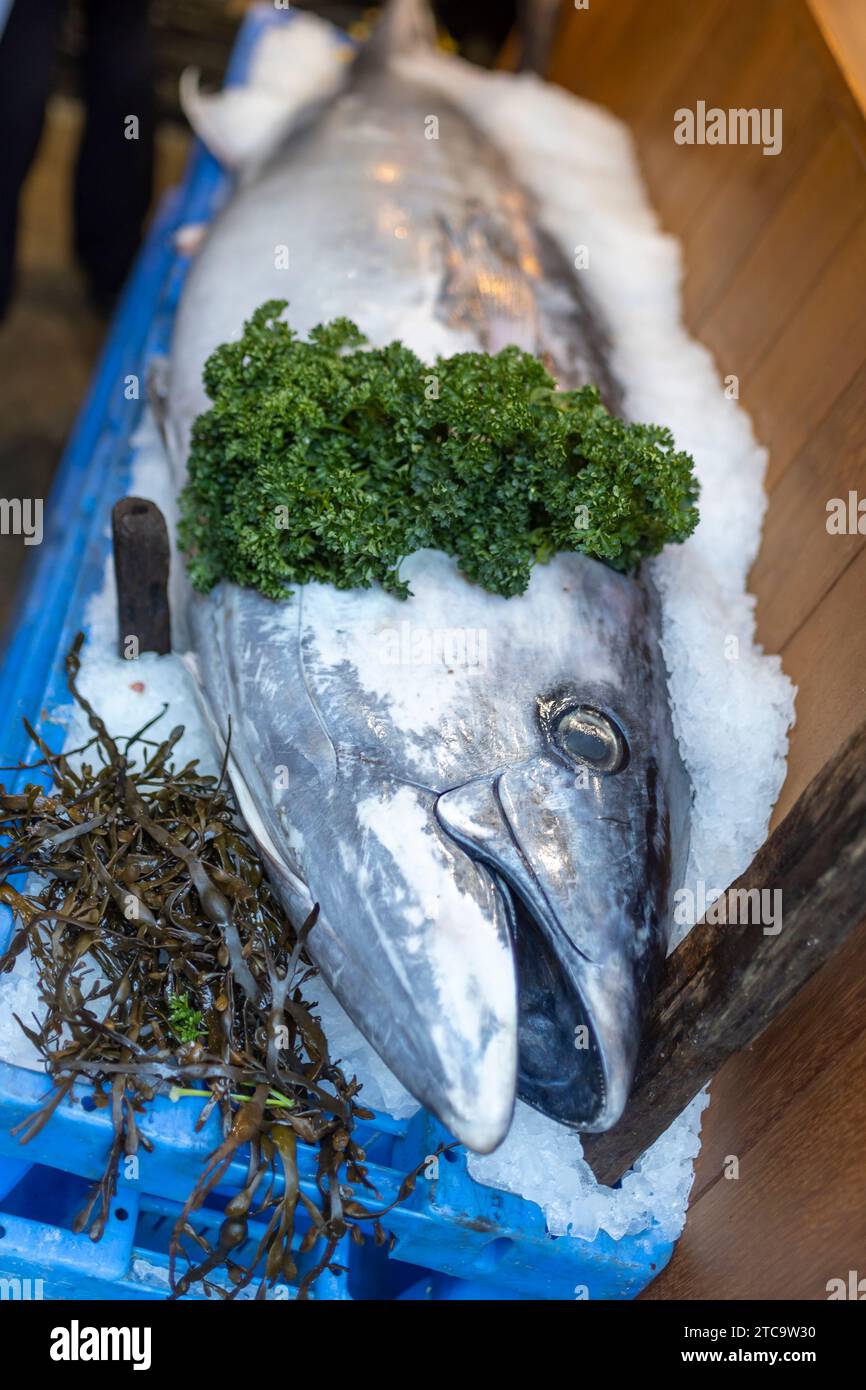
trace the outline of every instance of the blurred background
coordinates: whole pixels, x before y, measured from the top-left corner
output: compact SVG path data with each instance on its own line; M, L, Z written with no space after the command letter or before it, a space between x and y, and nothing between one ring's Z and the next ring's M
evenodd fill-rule
M167 188L179 180L191 139L178 103L178 77L187 66L200 69L204 86L219 85L241 19L254 0L81 0L0 0L0 120L5 134L0 159L0 200L5 264L0 277L0 496L46 498L57 463L86 391L117 294L149 214ZM437 0L436 15L455 48L476 63L493 65L514 23L515 0ZM27 548L20 536L0 536L0 634L6 627ZM131 168L128 142L117 165L99 127L111 126L116 161L118 113L144 109L153 113L147 131L143 120L136 168ZM377 11L350 0L293 5L314 11L361 37L375 21ZM109 244L115 263L105 264Z

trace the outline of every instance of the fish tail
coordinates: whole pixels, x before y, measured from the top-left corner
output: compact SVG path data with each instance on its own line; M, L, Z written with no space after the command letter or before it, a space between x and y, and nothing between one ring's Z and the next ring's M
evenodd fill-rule
M362 66L387 64L391 59L399 55L435 48L437 39L436 23L432 9L427 0L387 0L383 13L371 37L364 47L360 61Z

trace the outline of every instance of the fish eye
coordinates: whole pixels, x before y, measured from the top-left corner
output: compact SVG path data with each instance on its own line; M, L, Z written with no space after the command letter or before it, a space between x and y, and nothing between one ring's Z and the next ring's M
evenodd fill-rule
M624 736L612 719L596 709L582 705L564 710L553 723L551 732L560 751L572 761L587 764L599 773L613 773L623 769L628 759L628 749Z

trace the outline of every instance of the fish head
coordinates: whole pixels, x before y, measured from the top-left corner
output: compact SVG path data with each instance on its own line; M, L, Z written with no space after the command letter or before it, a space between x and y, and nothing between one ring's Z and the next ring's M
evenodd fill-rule
M445 792L436 803L439 821L457 841L489 867L509 905L519 984L519 1096L558 1121L587 1131L607 1129L618 1121L627 1099L636 1060L642 1015L652 991L668 938L672 888L683 865L687 792L679 775L666 708L638 707L624 688L576 678L540 692L536 702L539 749L526 760Z
M669 939L673 893L686 867L690 792L673 733L659 635L658 605L649 585L621 575L586 557L568 554L535 572L528 599L534 604L536 633L522 624L510 633L506 666L494 683L522 736L508 761L441 793L436 816L455 840L490 868L509 904L519 983L519 1096L558 1121L592 1132L615 1125L625 1107L636 1061L642 1019Z
M518 985L518 1094L547 1114L585 1130L614 1125L624 1107L635 1065L641 1020L668 942L673 893L686 867L690 792L672 728L656 600L651 586L579 554L563 552L533 570L527 593L508 600L466 583L453 560L436 552L420 552L404 568L414 596L404 603L378 590L362 597L308 589L305 602L309 623L305 664L322 711L344 740L341 762L358 758L398 782L425 788L429 796L424 838L432 846L441 830L472 863L488 870L510 925ZM420 857L402 837L404 822L384 789L379 833L390 825L394 868L390 913L398 915Z
M672 730L651 597L646 587L578 554L562 553L534 569L527 594L508 600L466 583L453 560L437 552L418 552L403 567L414 594L405 602L376 588L361 592L311 584L280 606L230 586L222 636L197 642L227 677L218 699L232 715L232 752L268 825L255 833L273 847L271 873L296 915L310 903L292 902L296 883L307 884L321 911L308 945L330 988L397 1077L463 1141L482 1153L496 1146L508 1131L515 1093L557 1119L587 1129L612 1125L623 1107L635 1062L641 1013L667 939L670 892L685 848L687 792ZM284 791L264 785L261 773L284 766Z

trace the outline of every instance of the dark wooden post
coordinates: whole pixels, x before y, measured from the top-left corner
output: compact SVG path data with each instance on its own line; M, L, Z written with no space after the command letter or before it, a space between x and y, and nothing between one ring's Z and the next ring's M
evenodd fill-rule
M128 658L148 650L165 655L171 648L170 615L168 596L170 549L167 527L160 509L151 501L134 497L125 497L115 504L112 514L112 528L115 572L117 584L120 656Z
M663 982L646 1027L631 1098L620 1124L605 1134L584 1136L584 1154L601 1182L612 1184L627 1170L731 1056L754 1040L863 919L866 912L866 728L864 724L814 779L744 873L709 910L667 961ZM761 925L738 925L735 893L781 889L782 925L778 935L767 935Z

